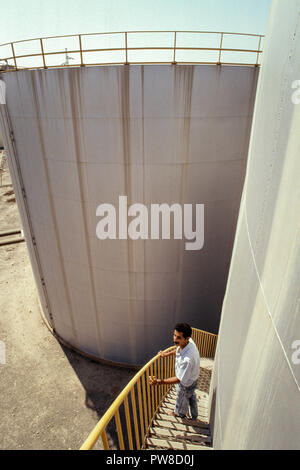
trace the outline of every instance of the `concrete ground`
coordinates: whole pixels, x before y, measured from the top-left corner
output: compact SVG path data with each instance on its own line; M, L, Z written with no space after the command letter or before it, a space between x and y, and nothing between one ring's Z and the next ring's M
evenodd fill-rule
M135 371L101 364L88 359L60 344L53 336L41 318L37 298L37 293L25 242L0 247L0 339L5 345L6 359L5 364L0 363L0 449L78 449L109 406L135 373ZM17 228L21 226L12 186L0 187L0 231ZM7 171L2 176L1 185L10 184L9 175Z

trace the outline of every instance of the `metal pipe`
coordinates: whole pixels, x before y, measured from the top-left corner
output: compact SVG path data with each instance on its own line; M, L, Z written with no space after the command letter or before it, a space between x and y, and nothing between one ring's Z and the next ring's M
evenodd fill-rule
M16 238L9 240L5 240L7 241L0 242L0 246L3 246L11 244L19 243L25 241L25 238L19 237L21 238Z
M0 232L0 237L5 236L21 233L21 229L12 229L12 230Z

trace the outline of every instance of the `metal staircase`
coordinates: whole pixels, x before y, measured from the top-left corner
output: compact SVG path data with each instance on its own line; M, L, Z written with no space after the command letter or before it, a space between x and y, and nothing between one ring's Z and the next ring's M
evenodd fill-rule
M151 450L212 450L212 441L208 419L208 397L213 363L213 359L201 358L201 370L196 393L198 401L198 420L193 420L171 416L168 413L174 409L176 397L176 392L175 387L172 387L161 404L150 429L150 433L146 440L146 449Z
M155 449L194 450L207 450L212 449L212 439L208 420L209 416L209 391L217 339L217 335L192 327L192 337L197 346L200 353L200 375L196 392L198 399L198 420L192 420L170 416L169 412L174 411L176 395L175 386L165 384L158 387L149 385L149 377L166 378L173 377L175 373L174 369L175 355L162 356L158 354L142 367L122 391L99 421L82 445L80 449L85 450L93 449L98 440L102 441L101 449L108 450L151 450ZM168 352L175 348L172 346L163 352Z

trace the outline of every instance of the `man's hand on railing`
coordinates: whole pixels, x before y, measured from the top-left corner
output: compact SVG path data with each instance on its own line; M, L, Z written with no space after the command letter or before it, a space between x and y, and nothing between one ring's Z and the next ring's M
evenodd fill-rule
M157 385L157 378L154 376L149 376L149 384L150 386L155 385Z
M158 354L160 356L163 358L168 356L168 353L163 351L159 351Z
M176 347L174 347L174 349L170 351L166 352L164 351L160 351L157 353L160 357L165 358L163 357L167 357L171 355L175 355L176 353Z
M154 376L149 376L149 384L150 386L155 385L171 385L179 383L180 381L176 376L164 379L158 379Z
M149 376L149 384L150 386L155 385L159 385L164 384L164 379L158 379L154 376Z

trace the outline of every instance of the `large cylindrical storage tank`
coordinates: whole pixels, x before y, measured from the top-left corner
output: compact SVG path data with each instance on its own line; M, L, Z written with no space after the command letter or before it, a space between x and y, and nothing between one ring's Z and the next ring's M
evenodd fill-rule
M272 4L264 49L264 56L258 84L245 181L227 286L224 300L214 368L210 391L211 407L210 422L215 450L300 450L300 300L300 203L300 87L300 0L290 0L288 10L285 3L280 0L275 0Z
M185 321L196 327L217 333L244 178L258 71L258 67L205 65L125 65L8 72L1 78L6 84L6 104L1 103L1 122L15 189L44 315L59 337L73 347L94 357L126 364L141 364L159 350L171 344L174 322ZM186 251L186 239L150 239L113 239L100 240L96 235L98 205L105 203L114 205L118 216L119 196L126 195L128 206L137 203L144 204L150 212L150 204L193 204L204 204L204 247L198 250Z

